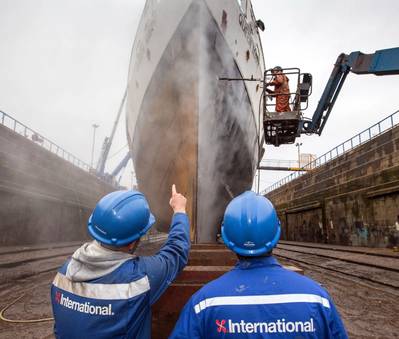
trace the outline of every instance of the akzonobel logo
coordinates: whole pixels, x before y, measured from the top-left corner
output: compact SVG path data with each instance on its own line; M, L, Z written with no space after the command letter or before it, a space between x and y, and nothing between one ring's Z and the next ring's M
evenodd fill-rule
M216 320L217 332L220 333L271 333L269 334L278 333L311 333L316 331L314 325L314 320L315 319L311 318L307 321L287 321L284 319L279 319L273 322L247 322L243 320L239 322L234 322L230 319Z
M92 305L88 302L81 303L73 300L68 297L65 297L62 292L57 291L55 294L55 302L67 308L75 311L84 313L92 315L102 315L106 316L115 315L112 311L112 303L104 306Z

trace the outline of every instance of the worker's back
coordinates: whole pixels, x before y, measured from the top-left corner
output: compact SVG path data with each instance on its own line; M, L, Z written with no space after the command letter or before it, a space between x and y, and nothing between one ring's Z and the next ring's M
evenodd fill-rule
M298 274L282 268L274 258L270 256L253 258L246 260L241 260L233 270L205 286L194 295L183 311L171 338L185 338L189 333L191 338L220 338L226 333L226 337L259 338L263 337L322 338L347 338L345 330L334 306L327 292L314 281Z
M54 332L56 337L69 339L76 338L138 338L143 339L151 337L151 305L156 301L187 263L190 244L189 235L189 223L187 215L183 213L175 213L172 220L170 232L166 242L157 254L153 256L135 257L127 253L106 249L96 241L85 244L74 253L71 260L66 262L55 277L51 290L51 297L55 322Z
M155 218L152 214L145 196L137 191L122 190L109 193L98 202L88 221L88 231L94 240L82 245L61 268L54 279L51 289L51 298L55 323L54 330L55 337L71 339L78 338L138 338L142 339L151 338L151 305L155 303L187 263L190 245L189 222L185 209L187 199L177 191L175 185L172 185L172 194L169 203L174 212L167 241L166 241L156 255L137 257L133 255L139 243L139 239L147 232L155 222Z
M150 326L150 285L147 275L141 269L137 259L129 259L114 271L99 278L87 281L72 281L65 276L69 262L63 266L55 278L52 289L52 302L57 324L55 331L56 336L62 338L77 338L81 337L104 338L111 338L142 337L146 337Z

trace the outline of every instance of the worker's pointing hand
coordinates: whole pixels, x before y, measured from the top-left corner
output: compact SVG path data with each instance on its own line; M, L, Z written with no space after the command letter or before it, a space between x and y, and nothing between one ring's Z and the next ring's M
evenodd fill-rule
M186 205L187 199L181 194L176 191L176 187L174 183L172 186L172 194L169 203L175 213L186 213Z

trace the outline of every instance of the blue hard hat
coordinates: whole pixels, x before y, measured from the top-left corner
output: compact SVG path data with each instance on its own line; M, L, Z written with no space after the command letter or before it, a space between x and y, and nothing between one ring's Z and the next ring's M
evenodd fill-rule
M227 247L238 254L244 256L259 256L272 250L277 244L279 240L281 231L280 224L276 211L272 204L267 198L258 195L251 191L247 191L233 199L227 207L224 216L221 232L223 240Z
M137 191L115 191L103 197L97 204L88 222L88 231L92 237L101 243L114 246L123 246L129 244L143 236L151 227L155 222L155 218L151 213L148 203L144 195Z

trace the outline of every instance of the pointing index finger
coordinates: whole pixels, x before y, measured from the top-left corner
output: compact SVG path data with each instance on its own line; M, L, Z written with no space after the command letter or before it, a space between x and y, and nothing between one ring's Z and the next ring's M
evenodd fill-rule
M174 183L172 186L172 195L173 195L177 194L176 187Z

